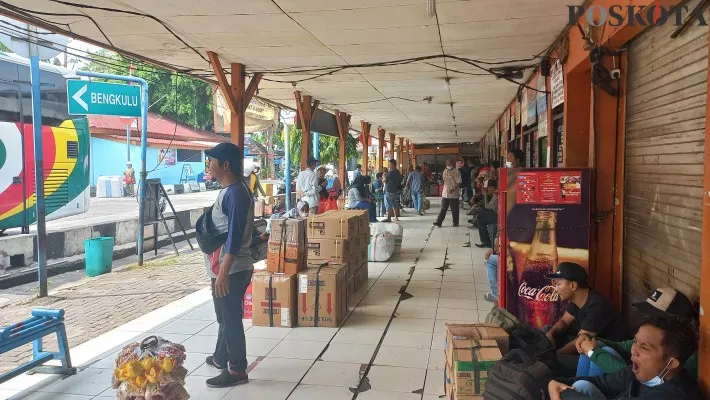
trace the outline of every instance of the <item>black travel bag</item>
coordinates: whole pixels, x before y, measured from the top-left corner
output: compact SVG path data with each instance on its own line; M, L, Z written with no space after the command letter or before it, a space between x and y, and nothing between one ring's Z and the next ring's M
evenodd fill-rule
M484 400L541 400L545 398L545 390L551 378L551 371L544 363L530 359L523 350L515 349L510 351L488 371L485 391L483 395Z

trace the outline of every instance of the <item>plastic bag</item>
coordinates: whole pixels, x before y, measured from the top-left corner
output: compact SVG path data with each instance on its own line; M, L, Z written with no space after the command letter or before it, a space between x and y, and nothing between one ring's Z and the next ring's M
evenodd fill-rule
M118 389L118 400L186 400L190 398L184 388L185 380L188 371L183 365L186 358L184 346L168 341L156 336L151 336L138 343L132 343L124 347L116 358L116 364L113 377L113 388Z
M394 236L395 248L394 247L393 255L401 254L402 241L403 237L403 227L396 223L370 223L370 234L375 235L382 232L388 232Z
M379 262L388 261L394 252L395 244L395 238L390 232L382 231L375 235L371 235L370 242L368 249L368 261Z
M330 197L323 199L322 198L319 202L319 206L318 211L319 214L324 212L327 211L334 210L338 210L338 207L336 198L328 196Z

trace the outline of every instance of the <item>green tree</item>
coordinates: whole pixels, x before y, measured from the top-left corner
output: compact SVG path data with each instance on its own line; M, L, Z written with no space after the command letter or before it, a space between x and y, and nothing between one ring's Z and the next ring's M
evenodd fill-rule
M166 70L134 62L135 69L134 76L145 79L149 85L149 93L150 111L192 127L210 131L213 131L212 87L209 83L184 75L176 74ZM131 61L116 53L106 50L100 50L94 53L90 53L91 60L84 69L95 72L129 76Z

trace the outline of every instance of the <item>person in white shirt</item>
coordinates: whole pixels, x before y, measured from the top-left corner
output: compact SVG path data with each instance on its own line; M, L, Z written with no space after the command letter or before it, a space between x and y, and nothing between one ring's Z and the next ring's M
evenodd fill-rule
M296 179L296 190L298 199L307 202L309 205L310 214L318 214L318 190L319 192L318 177L315 171L315 169L317 162L313 157L309 157L307 163L307 168L300 172Z
M454 162L450 159L446 159L446 169L443 173L443 178L444 182L442 196L442 205L437 220L432 224L440 228L450 205L452 212L453 226L456 227L459 225L459 196L461 180L461 176L459 170L454 168Z

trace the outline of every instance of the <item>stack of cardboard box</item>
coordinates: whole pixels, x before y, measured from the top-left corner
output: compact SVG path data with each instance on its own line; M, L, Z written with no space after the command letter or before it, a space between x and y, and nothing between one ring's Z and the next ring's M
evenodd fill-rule
M370 234L368 214L366 210L339 210L328 212L309 218L307 227L308 245L308 261L316 263L325 261L348 265L346 278L348 295L350 295L359 290L367 280L368 275L367 250Z
M347 275L349 268L347 263L337 263L325 262L317 263L309 262L307 270L298 274L298 297L297 301L298 325L305 327L336 327L340 325L347 314L348 309L347 296Z
M508 351L509 343L508 334L500 327L488 324L446 324L446 332L445 355L446 360L445 377L445 391L447 400L476 400L483 399L488 372L499 359Z
M252 323L256 326L289 327L296 327L297 310L297 274L306 268L307 261L306 254L306 219L273 219L271 226L271 233L268 244L266 271L256 272L252 279Z

